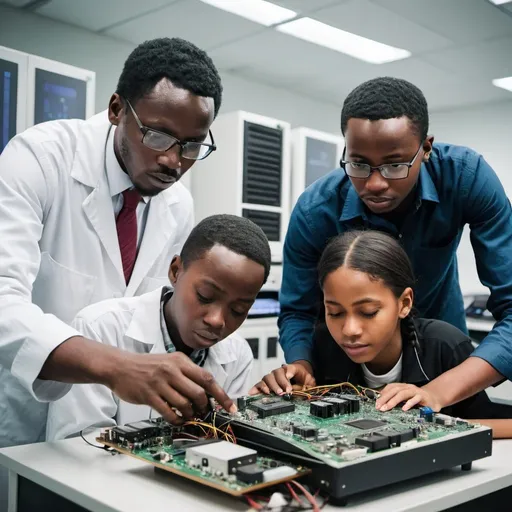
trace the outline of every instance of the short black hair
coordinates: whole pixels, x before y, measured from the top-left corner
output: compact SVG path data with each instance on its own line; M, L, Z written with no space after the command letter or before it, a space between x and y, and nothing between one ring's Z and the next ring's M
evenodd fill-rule
M163 78L167 78L176 86L187 90L199 96L210 97L214 99L214 112L216 116L220 107L222 98L222 86L219 74L211 58L202 50L190 42L179 38L159 38L146 41L135 48L126 61L118 82L116 93L133 104L139 99L153 90L156 84Z
M269 275L271 263L271 253L268 240L262 229L252 221L243 217L226 214L220 214L205 218L194 227L183 247L180 255L185 268L191 263L198 260L215 245L221 245L234 252L258 263L264 267L264 285Z
M422 141L427 137L429 125L428 105L425 97L421 90L413 84L405 80L392 77L380 77L365 82L354 89L345 99L341 114L341 130L344 136L350 118L376 120L405 117L409 118Z

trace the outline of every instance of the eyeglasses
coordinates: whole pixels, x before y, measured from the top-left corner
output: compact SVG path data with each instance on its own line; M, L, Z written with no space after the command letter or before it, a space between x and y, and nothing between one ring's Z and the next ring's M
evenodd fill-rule
M211 130L209 130L209 135L211 140L211 144L207 144L198 142L183 142L172 136L163 132L144 126L140 120L130 102L125 99L143 136L141 141L146 147L159 152L166 152L176 145L180 146L180 157L192 160L200 160L204 159L217 149L213 137Z
M340 165L349 177L365 179L369 178L372 172L376 170L380 172L383 178L393 180L404 179L408 177L410 168L412 167L423 145L422 143L411 161L407 163L398 163L386 164L374 167L367 164L349 161L344 160L346 149L344 150Z

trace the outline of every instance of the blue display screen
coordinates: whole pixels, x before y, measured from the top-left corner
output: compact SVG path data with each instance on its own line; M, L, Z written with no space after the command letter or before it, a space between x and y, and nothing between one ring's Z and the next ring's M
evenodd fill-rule
M0 59L0 154L9 141L16 133L17 99L18 75L18 65L12 62Z
M249 312L248 317L249 318L261 317L278 316L280 311L280 304L278 299L268 298L257 298L254 303Z
M34 122L36 124L47 121L78 118L79 119L85 119L86 115L86 101L87 85L85 81L40 69L36 69L36 80Z

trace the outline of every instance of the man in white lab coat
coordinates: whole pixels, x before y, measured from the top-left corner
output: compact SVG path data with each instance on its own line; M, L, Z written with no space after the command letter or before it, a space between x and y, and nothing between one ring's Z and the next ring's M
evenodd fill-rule
M198 385L215 395L227 409L235 406L206 371L192 377L200 380L199 385L183 376L193 364L171 353L149 361L146 355L127 354L87 338L68 324L84 306L109 298L137 296L166 284L169 258L179 252L193 225L193 205L191 195L178 181L198 159L206 158L215 148L210 128L221 102L222 86L217 70L207 54L185 40L164 38L145 42L135 49L127 60L107 110L88 120L62 120L40 124L13 138L0 156L0 447L44 440L45 428L36 429L48 412L45 403L59 398L69 391L72 383L94 382L107 385L126 401L151 405L170 420L174 417L170 406L179 406L186 398L201 408L207 405L206 394L197 392ZM176 393L173 383L186 379L192 385Z
M87 307L76 316L73 326L92 339L96 339L127 351L143 354L162 354L168 352L176 352L207 370L230 397L239 396L247 392L253 383L249 381L253 358L251 350L247 342L235 332L245 319L260 289L267 279L271 262L269 242L262 230L250 220L232 215L216 215L205 219L195 227L185 244L180 256L175 256L168 271L173 288L165 287L139 297L107 300ZM102 427L128 423L150 418L149 406L131 404L121 400L105 386L94 384L78 384L63 398L50 404L47 429L48 440L61 439L77 433L90 426ZM184 409L192 404L183 404Z

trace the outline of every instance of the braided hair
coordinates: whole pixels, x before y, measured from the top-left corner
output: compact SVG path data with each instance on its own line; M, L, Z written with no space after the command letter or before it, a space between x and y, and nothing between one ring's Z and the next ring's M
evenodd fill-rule
M398 299L406 288L413 288L415 281L412 265L406 253L397 240L385 233L371 230L365 231L354 230L346 232L335 237L329 241L320 259L318 270L319 282L321 289L328 275L344 265L352 269L368 274L373 278L382 280ZM410 343L414 348L419 349L419 344L416 329L413 318L413 309L400 324L403 343Z
M400 325L401 331L402 339L404 343L409 342L416 350L421 351L417 335L416 328L414 323L412 309L407 317L402 320Z

